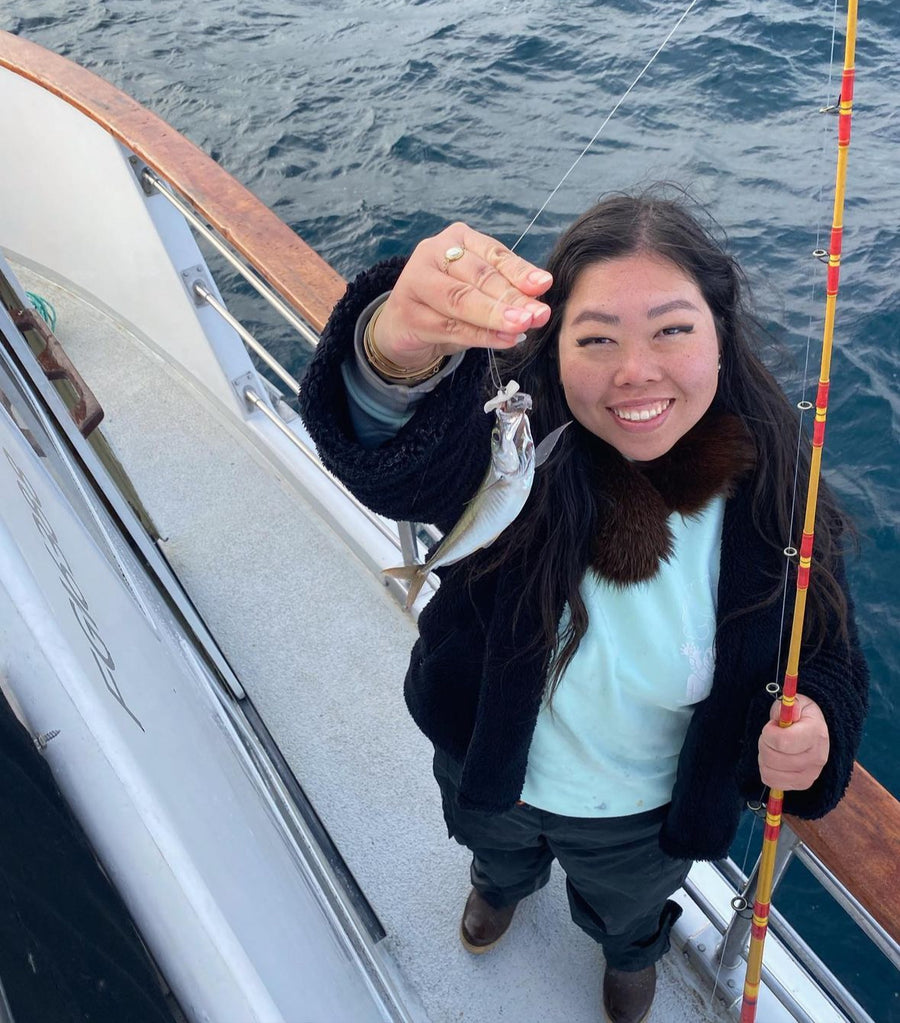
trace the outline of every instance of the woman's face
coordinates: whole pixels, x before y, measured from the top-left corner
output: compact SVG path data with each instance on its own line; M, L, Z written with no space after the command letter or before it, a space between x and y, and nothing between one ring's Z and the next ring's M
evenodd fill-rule
M696 283L672 262L654 254L634 254L590 265L580 273L567 302L559 336L560 377L569 408L579 423L630 459L647 462L664 454L697 423L710 406L718 385L719 346L713 316Z

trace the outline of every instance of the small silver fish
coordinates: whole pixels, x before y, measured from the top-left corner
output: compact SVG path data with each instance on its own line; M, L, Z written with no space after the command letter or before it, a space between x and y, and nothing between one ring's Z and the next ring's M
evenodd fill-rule
M535 448L527 412L532 408L531 396L519 390L518 382L512 380L485 404L485 413L495 412L496 418L491 440L491 461L487 472L475 496L467 505L461 517L424 563L385 569L384 574L409 582L405 606L407 610L412 606L430 572L439 567L457 562L479 549L487 547L514 521L524 507L533 484L535 469L547 459L567 423L553 431Z

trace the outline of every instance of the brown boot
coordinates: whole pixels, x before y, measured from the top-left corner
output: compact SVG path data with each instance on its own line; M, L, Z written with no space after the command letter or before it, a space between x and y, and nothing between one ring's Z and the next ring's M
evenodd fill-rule
M642 970L631 972L622 971L607 966L603 984L603 1002L607 1023L644 1023L648 1019L655 992L656 980L656 967L652 964Z
M478 954L486 952L493 948L506 932L511 922L517 903L500 909L495 909L473 888L468 897L462 916L460 927L460 938L463 945L469 953Z

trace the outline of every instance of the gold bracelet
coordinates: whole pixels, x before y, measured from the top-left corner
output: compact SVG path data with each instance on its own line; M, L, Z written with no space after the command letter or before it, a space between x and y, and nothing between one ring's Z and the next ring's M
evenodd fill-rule
M374 336L374 326L386 303L382 303L376 310L365 328L363 339L364 353L369 364L376 373L388 382L412 385L426 381L435 375L442 367L446 360L446 356L440 356L423 368L412 371L395 363L380 352L375 343Z

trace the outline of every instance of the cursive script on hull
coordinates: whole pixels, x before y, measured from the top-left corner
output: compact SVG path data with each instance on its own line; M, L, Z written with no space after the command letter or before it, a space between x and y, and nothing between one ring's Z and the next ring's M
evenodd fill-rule
M72 571L69 561L62 549L57 535L45 513L38 494L19 465L4 446L3 451L16 476L18 486L23 498L31 511L34 524L44 541L44 546L59 574L59 581L68 598L70 607L78 625L88 642L91 654L106 689L135 724L144 732L144 726L127 704L121 691L116 675L116 664L91 612L88 602Z

